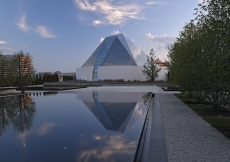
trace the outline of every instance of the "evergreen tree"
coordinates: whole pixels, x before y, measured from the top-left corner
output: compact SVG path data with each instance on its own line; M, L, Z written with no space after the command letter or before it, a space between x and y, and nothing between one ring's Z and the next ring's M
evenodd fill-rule
M37 77L39 77L37 73L36 76L36 80L35 84L38 85L39 83L39 78Z
M40 73L39 78L39 83L40 85L43 84L43 79Z
M144 65L143 67L144 69L142 71L143 73L149 81L156 81L154 80L158 77L158 73L161 69L162 68L158 68L156 63L155 62L156 59L155 52L152 48L149 55L147 55L147 61Z

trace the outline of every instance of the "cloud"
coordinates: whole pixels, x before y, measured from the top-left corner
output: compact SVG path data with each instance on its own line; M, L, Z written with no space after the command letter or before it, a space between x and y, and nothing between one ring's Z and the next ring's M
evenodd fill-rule
M26 140L31 133L32 132L30 132L26 130L27 131L25 131L22 133L18 135L18 137L22 144L23 145L25 146L26 144Z
M33 28L27 25L26 20L26 13L25 13L22 15L21 16L19 20L16 24L19 28L21 30L25 32L32 31L32 32L36 32L43 38L56 38L57 36L53 34L49 31L48 30L45 26L41 25L40 25L35 28Z
M104 41L104 38L103 37L99 39L99 41L100 43Z
M148 39L153 41L154 42L159 42L165 44L166 46L171 44L175 42L174 41L176 40L176 38L171 36L167 36L166 34L159 36L154 36L150 33L146 33L146 35Z
M114 158L119 155L122 157L122 155L132 155L137 143L137 141L129 141L125 136L121 135L106 136L94 135L94 142L99 141L99 143L103 143L103 146L96 147L98 146L94 145L94 148L87 150L83 150L76 158L76 161L87 161L85 162L92 161L116 161L118 160Z
M99 20L96 20L92 21L93 26L97 26L101 24L103 24L103 22Z
M150 5L161 4L165 4L163 2L153 1L149 1L145 4Z
M44 123L46 124L42 124L42 126L38 129L38 133L39 135L43 135L47 133L50 129L56 125L55 123Z
M86 10L93 11L97 10L97 6L93 5L92 5L87 1L89 0L75 0L75 2L82 10Z
M119 30L115 30L110 34L115 35L120 33L120 31Z
M57 36L51 33L50 34L50 30L49 32L48 30L45 26L41 25L39 26L37 26L37 31L40 35L42 38L56 38Z
M3 47L2 48L1 46L0 51L5 52L11 52L11 53L16 51L16 49L9 48Z
M112 4L111 5L112 1L106 0L97 0L93 3L91 3L87 0L74 0L75 4L82 10L93 12L98 14L96 15L99 16L99 20L96 20L92 21L92 22L94 26L101 25L117 25L121 26L125 24L126 22L127 21L131 19L139 19L137 20L143 19L143 18L140 13L142 8L139 5L135 4L120 5L118 6Z
M2 40L0 40L0 44L6 44L6 42Z
M26 13L25 13L22 15L21 16L17 24L16 24L19 28L21 30L25 32L29 31L30 29L30 28L26 23Z

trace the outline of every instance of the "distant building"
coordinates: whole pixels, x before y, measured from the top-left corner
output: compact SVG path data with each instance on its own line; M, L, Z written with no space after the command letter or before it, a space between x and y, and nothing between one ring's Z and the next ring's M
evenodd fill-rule
M61 74L61 72L59 71L57 71L53 74Z
M107 79L111 79L113 80L118 79L122 79L126 81L131 80L129 81L136 80L145 81L146 77L142 74L143 66L147 60L147 55L139 48L129 39L122 34L116 34L118 35L113 35L105 38L104 40L82 66L81 68L76 68L76 79L80 80L95 81ZM166 75L164 71L162 71L157 79L158 80L166 80Z
M161 67L166 67L167 65L167 63L163 61L158 58L155 60L155 62L156 64Z

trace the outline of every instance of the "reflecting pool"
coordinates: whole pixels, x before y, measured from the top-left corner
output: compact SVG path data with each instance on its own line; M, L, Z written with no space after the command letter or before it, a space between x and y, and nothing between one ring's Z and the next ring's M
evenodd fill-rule
M46 161L69 161L83 161L90 162L116 161L120 162L125 161L133 161L147 111L146 103L151 95L137 92L133 93L127 92L83 92L73 93L51 92L38 93L23 95L4 97L0 97L0 162L14 162L21 161L25 162Z

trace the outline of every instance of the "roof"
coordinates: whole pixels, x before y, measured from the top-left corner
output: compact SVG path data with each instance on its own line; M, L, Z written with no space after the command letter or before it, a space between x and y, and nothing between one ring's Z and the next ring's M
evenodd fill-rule
M129 39L122 34L116 34L118 35L113 35L105 38L104 40L97 48L87 60L83 65L82 67L88 67L109 66L143 66L145 63L147 59L147 55Z

